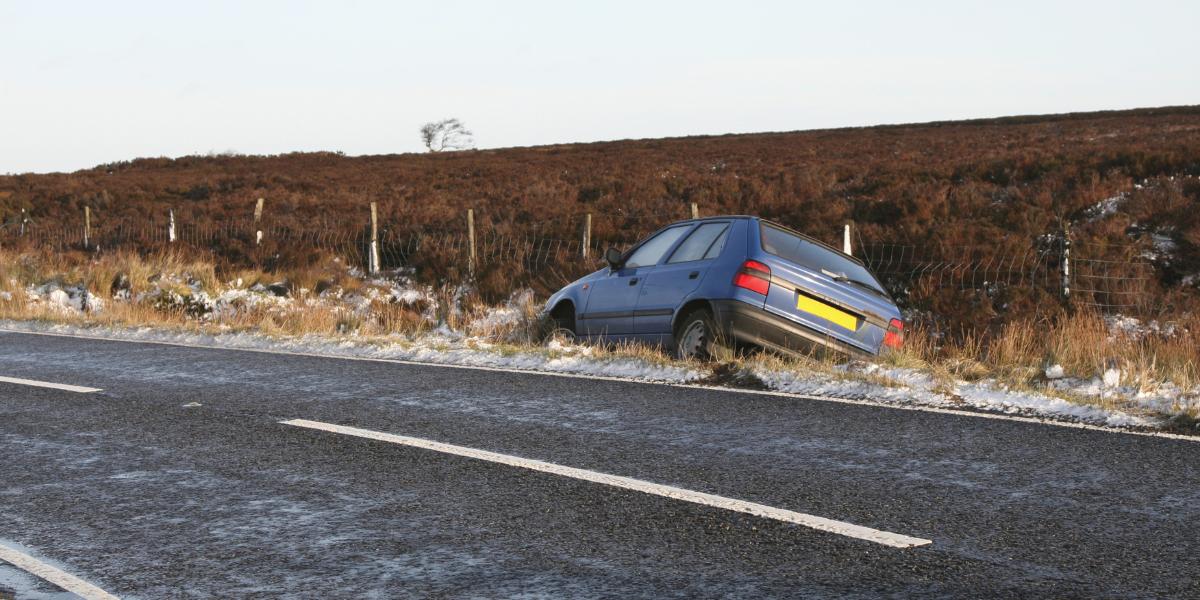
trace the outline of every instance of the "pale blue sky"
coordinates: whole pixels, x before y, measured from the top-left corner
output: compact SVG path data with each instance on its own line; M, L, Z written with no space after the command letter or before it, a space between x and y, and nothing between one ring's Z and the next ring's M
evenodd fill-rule
M696 2L256 2L0 2L0 173L71 171L117 160L228 151L255 154L326 150L356 155L423 151L416 131L423 122L456 116L474 131L480 148L690 135L774 131L1200 103L1200 2Z

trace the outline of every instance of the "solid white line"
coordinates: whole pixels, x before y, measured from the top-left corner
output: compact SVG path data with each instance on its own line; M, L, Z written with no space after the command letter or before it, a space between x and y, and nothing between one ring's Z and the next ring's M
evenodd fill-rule
M0 376L0 382L17 384L40 387L51 388L82 393L87 393L101 391L101 389L46 382L16 378L13 378Z
M1056 419L1049 415L1042 417L1030 417L991 412L963 410L922 405L903 405L874 400L850 399L767 390L756 390L682 383L640 380L620 377L523 369L454 364L401 359L337 355L261 348L248 348L152 340L135 340L98 336L30 331L0 327L0 332L101 341L162 345L213 350L227 350L330 359L365 361L431 367L525 374L675 387L739 394L747 394L867 406L909 411L924 412L1080 429L1109 433L1172 439L1200 443L1200 436L1183 435L1161 432L1124 429Z
M801 525L819 530L899 548L904 548L931 544L928 540L873 529L788 510L645 481L492 452L416 438L299 419L280 422L284 424L320 430L399 444L523 468L700 504Z
M120 600L115 596L97 587L56 568L6 546L0 545L0 560L6 561L23 570L52 583L87 600Z

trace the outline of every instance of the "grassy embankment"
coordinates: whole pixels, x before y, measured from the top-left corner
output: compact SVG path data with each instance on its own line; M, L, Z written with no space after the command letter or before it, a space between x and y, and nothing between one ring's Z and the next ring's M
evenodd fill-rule
M552 359L563 351L542 341L533 294L516 294L503 306L489 305L467 289L448 285L437 289L415 286L399 275L372 280L332 259L312 269L277 272L241 268L219 273L212 264L169 253L143 257L133 253L99 254L18 253L0 249L0 319L108 327L145 327L206 334L243 333L279 338L313 335L332 340L362 343L427 344L435 332L461 332L455 347L503 354L540 353ZM903 349L885 354L870 364L848 365L842 356L787 358L755 353L722 365L679 363L658 350L637 346L589 349L588 356L596 361L626 359L713 373L701 382L755 385L761 373L809 374L826 380L904 387L894 373L919 374L932 383L926 389L954 400L960 384L980 383L1015 392L1041 393L1071 402L1146 416L1172 417L1171 430L1194 430L1200 407L1192 390L1200 394L1200 324L1190 317L1161 331L1150 330L1137 335L1115 334L1101 317L1090 313L1063 313L1009 322L992 335L939 337L918 329L908 331ZM1111 392L1085 393L1048 387L1044 369L1060 364L1066 376L1093 382L1109 371ZM1153 408L1138 402L1138 395L1155 394L1170 388L1173 402ZM53 289L75 291L73 298L62 292L52 299ZM78 291L86 288L92 299L84 301Z

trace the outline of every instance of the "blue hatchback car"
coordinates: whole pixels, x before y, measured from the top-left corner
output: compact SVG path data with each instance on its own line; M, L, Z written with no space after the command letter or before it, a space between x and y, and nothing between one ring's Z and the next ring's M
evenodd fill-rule
M672 347L680 358L725 359L736 346L755 346L790 354L805 354L823 346L855 357L879 353L884 346L900 346L903 324L896 304L861 261L816 240L769 221L749 216L729 216L680 221L661 229L623 254L610 247L605 256L609 266L564 287L547 300L546 314L562 334L593 341L637 341Z

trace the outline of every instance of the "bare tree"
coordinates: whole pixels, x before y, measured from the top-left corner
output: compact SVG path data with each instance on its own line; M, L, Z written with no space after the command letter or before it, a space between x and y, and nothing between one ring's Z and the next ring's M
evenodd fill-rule
M422 126L420 130L421 139L430 152L439 152L447 150L459 150L468 149L473 147L472 133L466 129L462 122L455 118L434 122L429 122Z

